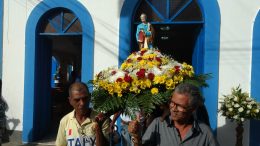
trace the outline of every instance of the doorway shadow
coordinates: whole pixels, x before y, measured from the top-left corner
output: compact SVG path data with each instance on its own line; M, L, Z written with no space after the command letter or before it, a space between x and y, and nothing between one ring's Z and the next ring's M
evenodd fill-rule
M2 96L0 98L0 137L1 143L6 143L10 141L10 137L13 135L15 130L18 125L19 125L20 121L19 119L12 118L8 118L5 114L6 111L8 111L8 106L6 102Z
M217 139L220 145L223 146L234 146L236 142L236 129L237 125L236 122L232 122L231 120L227 119L225 119L225 124L222 126L217 128ZM243 141L243 145L248 145L249 143L248 139L249 137L249 129L248 131L249 125L249 121L245 121L244 124Z

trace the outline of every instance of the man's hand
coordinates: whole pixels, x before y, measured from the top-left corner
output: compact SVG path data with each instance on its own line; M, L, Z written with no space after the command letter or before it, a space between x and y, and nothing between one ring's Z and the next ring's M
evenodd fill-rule
M96 133L100 131L100 128L98 123L96 122L94 122L92 126L92 130Z
M95 122L99 123L103 122L106 118L105 114L101 113L99 113L95 118Z
M138 131L140 126L139 125L138 121L134 120L136 121L131 121L128 126L128 131L132 137L132 139L131 139L135 146L139 145L140 143L140 137L138 133L140 133Z
M131 135L134 134L132 135L137 134L138 134L138 132L139 126L138 121L135 120L130 122L129 121L128 130Z

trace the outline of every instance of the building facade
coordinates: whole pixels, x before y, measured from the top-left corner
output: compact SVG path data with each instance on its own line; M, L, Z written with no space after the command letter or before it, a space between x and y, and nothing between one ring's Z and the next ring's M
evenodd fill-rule
M164 52L174 56L178 60L188 62L194 66L196 73L211 73L213 78L208 81L209 87L202 90L209 115L211 127L214 131L221 145L235 145L235 124L227 120L218 114L218 103L224 97L221 95L230 93L231 88L240 84L242 88L248 92L260 102L260 94L258 80L260 72L260 43L260 16L259 12L260 2L256 0L248 2L244 0L186 0L182 1L172 0L112 0L108 1L102 0L97 1L77 0L3 0L0 4L1 9L0 22L1 65L2 91L2 97L8 105L7 118L7 127L12 130L22 131L22 142L29 142L38 140L48 133L49 126L60 112L59 108L70 108L65 106L66 96L62 91L71 80L71 74L74 70L83 82L93 79L94 75L107 67L120 65L129 54L137 48L134 36L140 14L144 12L155 29L156 40L155 44ZM247 121L245 127L243 145L255 145L260 143L256 136L260 129L258 121ZM65 97L58 100L58 96Z

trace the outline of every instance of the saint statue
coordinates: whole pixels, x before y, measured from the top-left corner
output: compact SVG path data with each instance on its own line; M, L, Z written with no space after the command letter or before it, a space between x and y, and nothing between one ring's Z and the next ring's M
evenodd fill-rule
M139 47L139 49L144 48L153 48L153 39L154 31L152 26L148 21L147 23L147 18L146 14L142 13L140 17L141 21L141 22L142 23L137 26L136 37Z

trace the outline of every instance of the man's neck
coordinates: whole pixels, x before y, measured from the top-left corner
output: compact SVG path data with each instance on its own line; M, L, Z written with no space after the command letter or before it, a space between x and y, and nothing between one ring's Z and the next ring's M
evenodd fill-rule
M75 110L75 117L79 123L80 124L82 124L89 116L90 118L90 112L92 111L87 109L83 112L76 112Z
M193 125L193 120L194 122L193 118L189 120L177 121L172 121L174 122L174 126L177 130L178 129L179 132L182 140L183 140L188 132L192 127Z
M191 128L193 124L194 120L194 118L192 117L189 119L177 121L173 121L174 123L174 125L177 129L182 130L187 128Z
M174 127L175 127L180 130L187 129L185 128L192 127L192 123L188 122L182 122L174 121Z

